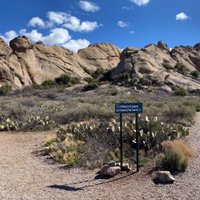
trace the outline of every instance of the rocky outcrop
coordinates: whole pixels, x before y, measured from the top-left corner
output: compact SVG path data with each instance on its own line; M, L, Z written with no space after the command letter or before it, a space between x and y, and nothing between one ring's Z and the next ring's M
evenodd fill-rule
M200 91L200 83L197 77L193 77L190 72L200 71L200 53L198 44L193 47L184 47L186 46L175 47L171 52L167 45L159 41L157 45L151 44L142 49L135 48L131 47L124 49L120 56L121 60L117 67L111 70L111 80L114 80L116 82L121 82L129 85L133 85L140 89L148 89L148 87L153 86L160 88L164 88L164 91L172 91L179 87L184 88L190 92L195 92Z
M45 80L54 78L66 73L72 76L79 77L81 80L87 77L98 68L102 68L106 70L109 70L117 66L120 60L120 53L119 49L115 46L110 44L99 44L91 45L87 48L81 50L77 53L74 53L62 47L56 46L46 46L41 42L34 44L24 36L19 36L10 41L10 46L5 43L1 38L0 43L0 86L4 84L11 84L14 88L18 88L31 85L35 83L40 84Z
M182 46L176 47L170 51L167 45L160 41L156 44L150 44L143 48L128 47L121 52L117 47L111 44L104 43L98 44L93 44L86 48L79 50L78 53L74 53L62 47L56 46L45 46L42 42L32 43L26 36L19 36L10 41L9 46L0 38L0 86L4 84L9 84L13 86L13 88L19 88L35 84L41 84L44 80L53 79L63 74L67 74L83 79L87 77L90 77L93 72L100 68L110 72L108 77L115 82L128 83L128 85L140 89L147 89L152 86L168 91L173 92L176 87L181 87L191 92L200 91L200 79L195 75L199 75L196 73L193 77L192 72L196 71L200 72L200 44L196 44L194 47L188 46Z
M117 66L116 63L118 64L119 62L120 53L119 49L115 46L111 44L101 43L103 44L93 44L91 45L87 48L79 50L78 55L81 59L82 60L84 60L84 65L85 69L90 71L91 70L95 71L97 68L110 69L111 69Z
M174 60L179 63L181 63L186 66L186 67L189 71L200 70L200 51L198 51L198 44L196 47L184 46L175 47L171 52L171 55Z
M9 54L11 50L9 46L7 46L9 45L5 43L3 39L0 38L0 56L7 56Z
M19 51L17 52L25 51L31 48L32 44L33 43L29 40L28 39L26 36L19 36L10 41L10 46L13 51Z

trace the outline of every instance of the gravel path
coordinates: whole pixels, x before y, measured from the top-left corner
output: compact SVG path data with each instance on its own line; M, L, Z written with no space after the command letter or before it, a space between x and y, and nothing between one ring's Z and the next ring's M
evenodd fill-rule
M146 175L142 170L138 173L123 174L119 176L109 179L95 179L95 171L85 171L78 169L64 169L61 165L53 164L42 156L37 156L34 152L40 149L48 134L50 133L0 133L0 200L84 200L116 200L120 199L127 200L139 199L144 200L196 200L200 200L200 116L199 112L196 117L196 124L191 128L190 141L196 151L196 155L186 172L175 177L176 181L172 184L168 185L155 185L152 181L150 175Z

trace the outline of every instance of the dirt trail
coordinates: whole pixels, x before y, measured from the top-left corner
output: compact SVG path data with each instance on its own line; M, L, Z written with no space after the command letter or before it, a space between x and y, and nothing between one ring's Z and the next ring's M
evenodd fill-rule
M43 143L49 133L0 133L0 200L73 200L116 200L120 199L127 200L139 199L158 200L162 199L165 200L199 200L200 198L200 113L198 113L195 119L196 121L195 125L191 128L191 133L189 139L190 142L196 150L196 155L186 172L177 176L174 184L168 185L155 185L152 181L150 175L145 175L141 172L137 174L122 175L108 180L94 179L95 175L95 171L83 171L79 169L75 169L71 170L67 169L63 169L60 165L54 164L49 164L46 159L40 156L36 156L33 152L40 150Z

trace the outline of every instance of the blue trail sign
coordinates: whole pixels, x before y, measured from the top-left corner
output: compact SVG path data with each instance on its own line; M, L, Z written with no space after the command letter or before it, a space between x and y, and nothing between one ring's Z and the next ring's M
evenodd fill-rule
M115 106L115 113L142 113L143 111L143 104L141 103L116 103Z

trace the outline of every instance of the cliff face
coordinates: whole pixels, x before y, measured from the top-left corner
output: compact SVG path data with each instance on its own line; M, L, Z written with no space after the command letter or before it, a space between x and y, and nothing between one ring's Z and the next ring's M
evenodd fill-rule
M186 46L182 46L176 47L170 51L166 44L159 41L157 45L151 44L142 49L131 47L126 48L121 52L115 45L103 43L101 44L94 44L84 49L79 50L78 53L74 53L62 47L54 46L46 46L41 42L34 44L24 36L20 36L10 41L9 46L0 38L0 85L9 84L16 88L32 85L34 83L41 84L44 80L53 79L65 73L83 79L87 77L98 68L102 68L111 72L111 79L120 83L121 79L119 77L127 76L129 84L141 88L146 88L152 85L157 86L166 90L169 92L176 87L182 87L192 92L200 90L200 79L191 75L196 71L200 72L200 44L196 44L194 47Z
M8 46L1 38L0 43L0 86L6 83L12 85L17 88L31 85L34 83L41 84L45 80L50 79L54 79L62 74L66 73L70 75L78 77L82 79L88 76L92 72L96 70L99 67L109 70L117 66L120 60L120 52L118 48L113 45L109 44L101 44L91 45L87 48L81 50L77 53L73 53L70 51L64 48L56 46L46 46L42 43L38 43L34 44L24 36L20 36L10 41L10 46Z

